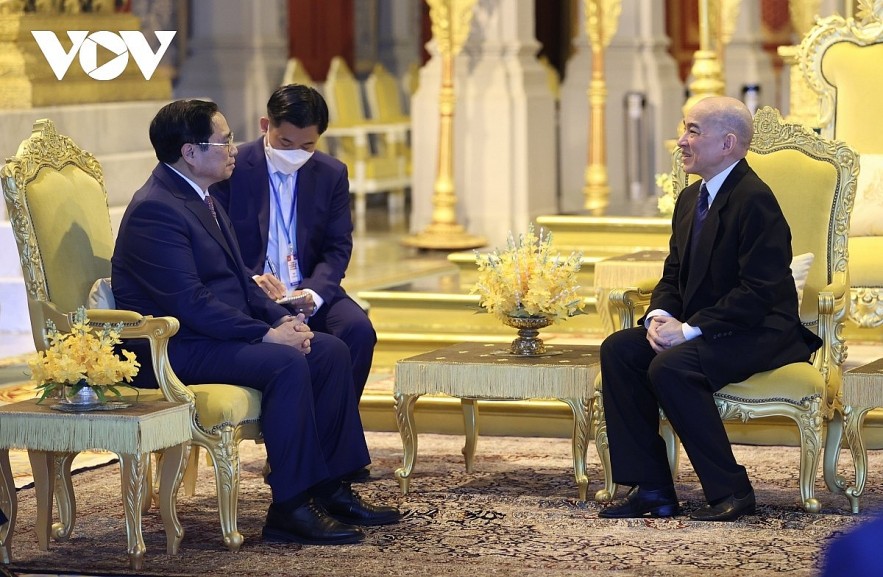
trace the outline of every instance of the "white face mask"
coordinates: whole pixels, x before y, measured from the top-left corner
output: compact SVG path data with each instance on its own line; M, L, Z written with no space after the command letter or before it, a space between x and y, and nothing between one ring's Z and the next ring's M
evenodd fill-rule
M312 157L313 153L299 149L293 150L282 150L273 148L265 137L265 152L269 162L276 170L289 175L294 173L308 161Z

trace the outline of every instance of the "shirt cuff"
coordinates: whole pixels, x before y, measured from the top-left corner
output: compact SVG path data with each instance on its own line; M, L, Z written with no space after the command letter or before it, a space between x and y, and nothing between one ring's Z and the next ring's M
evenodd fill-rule
M702 332L700 328L692 326L685 322L681 326L685 339L689 341L702 335Z
M312 297L315 307L313 314L324 304L324 299L320 296L313 290L308 288L300 289L310 294Z
M653 317L658 316L664 316L669 317L673 316L664 310L660 309L655 309L646 314L644 322L644 328L648 328L650 322Z

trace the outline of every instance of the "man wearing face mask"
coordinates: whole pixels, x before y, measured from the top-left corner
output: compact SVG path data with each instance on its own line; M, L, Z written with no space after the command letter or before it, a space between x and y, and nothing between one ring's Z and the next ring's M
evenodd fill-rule
M343 163L316 149L317 141L328 125L328 108L322 96L312 87L293 84L277 88L267 103L267 116L260 119L261 138L241 146L232 178L214 186L210 192L229 214L238 239L245 264L252 272L254 280L271 298L297 297L286 306L296 313L305 313L311 330L332 334L345 342L350 349L356 398L361 397L372 362L376 333L365 312L340 286L351 256L353 227L350 206L348 172Z

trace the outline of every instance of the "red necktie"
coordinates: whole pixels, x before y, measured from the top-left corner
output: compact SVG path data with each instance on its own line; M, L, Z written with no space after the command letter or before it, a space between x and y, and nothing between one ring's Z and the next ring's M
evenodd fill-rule
M212 198L207 192L204 200L209 209L211 214L217 223L218 221L216 210Z

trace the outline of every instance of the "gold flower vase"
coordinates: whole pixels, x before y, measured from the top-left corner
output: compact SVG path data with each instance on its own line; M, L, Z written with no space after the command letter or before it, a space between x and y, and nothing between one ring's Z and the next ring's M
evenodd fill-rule
M535 316L523 317L509 316L504 319L504 323L508 326L518 329L518 337L511 343L509 351L511 354L521 356L536 356L544 354L546 351L543 341L538 337L539 333L539 329L546 327L552 324L552 319L544 316Z

